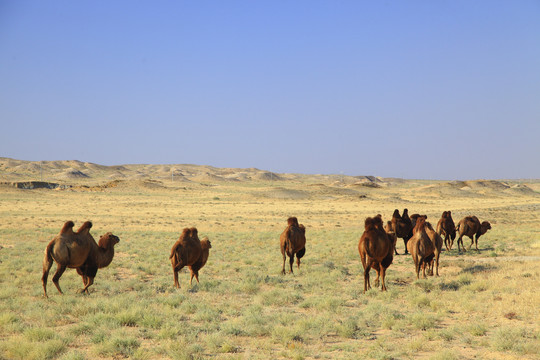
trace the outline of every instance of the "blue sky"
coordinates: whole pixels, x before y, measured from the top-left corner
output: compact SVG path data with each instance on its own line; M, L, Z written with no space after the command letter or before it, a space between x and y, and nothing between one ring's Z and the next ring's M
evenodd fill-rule
M0 1L0 156L29 160L79 160L109 165L135 163L186 163L227 167L255 167L278 172L364 175L432 179L477 179L540 178L540 1L232 1Z

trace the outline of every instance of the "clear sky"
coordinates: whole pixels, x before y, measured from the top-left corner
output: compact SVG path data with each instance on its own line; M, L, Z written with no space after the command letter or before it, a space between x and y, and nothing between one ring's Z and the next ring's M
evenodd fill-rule
M245 1L52 1L0 0L0 156L26 160L79 160L108 165L139 163L186 163L224 167L253 167L278 172L362 175L432 179L477 179L540 178L540 0L497 1L421 0L399 1L292 0Z

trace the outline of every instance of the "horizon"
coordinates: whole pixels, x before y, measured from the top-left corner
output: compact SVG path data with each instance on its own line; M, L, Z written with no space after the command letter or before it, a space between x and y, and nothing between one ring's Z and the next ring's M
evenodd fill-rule
M280 1L249 3L234 1L223 3L166 2L157 4L56 2L52 4L17 2L0 4L0 114L3 126L0 135L0 156L35 161L76 158L80 161L109 166L133 164L189 164L222 168L256 168L277 173L316 175L365 174L389 178L438 180L485 179L540 179L540 26L540 2L532 1L511 2L507 1L439 2L416 1L401 3Z
M68 162L73 161L85 164L90 164L109 167L126 166L189 166L210 167L218 169L225 169L248 170L252 169L260 171L273 173L277 175L292 175L315 176L336 176L359 177L371 177L385 179L397 179L409 181L445 181L449 182L470 181L508 181L512 182L517 181L535 181L540 180L540 178L463 178L459 179L417 178L404 178L389 176L380 176L376 174L360 174L338 173L309 173L291 172L287 173L281 172L275 172L267 169L254 167L219 167L209 164L177 163L130 163L106 165L98 163L74 159L52 160L31 160L17 159L6 157L0 157L5 159L17 161L30 162L37 162L41 163L46 162Z

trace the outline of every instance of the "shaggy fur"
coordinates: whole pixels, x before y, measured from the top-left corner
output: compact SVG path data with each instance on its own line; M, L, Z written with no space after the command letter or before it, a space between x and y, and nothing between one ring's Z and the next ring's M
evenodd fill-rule
M444 243L447 251L450 251L452 249L453 243L456 237L456 227L453 220L451 215L451 211L443 211L441 218L438 222L436 231L440 236L444 237Z
M394 247L392 241L388 236L386 232L383 228L383 223L380 216L365 218L365 229L359 241L358 248L364 271L364 292L371 288L370 283L370 269L373 268L377 271L378 276L376 282L380 277L382 284L381 290L386 291L385 279L386 269L389 267L393 260Z
M72 221L66 222L57 236L53 238L46 248L44 253L42 283L44 291L44 296L47 297L46 287L49 272L52 266L53 262L57 262L57 269L53 277L53 282L60 293L62 293L59 283L59 279L67 268L75 268L79 274L83 276L84 287L80 292L88 292L88 287L92 285L95 276L99 267L104 267L110 264L114 255L114 245L120 241L117 237L109 233L103 236L113 239L107 241L107 248L100 248L88 230L92 227L91 222L85 222L76 234L72 230L74 225Z
M180 288L178 280L178 273L183 267L193 265L201 257L202 251L201 243L198 237L198 233L197 229L193 227L194 228L185 228L182 233L178 241L173 246L169 257L173 269L174 279L174 285L176 288Z
M459 235L457 242L458 244L458 253L460 250L460 242L464 252L465 248L462 241L463 236L468 236L471 240L471 244L469 247L469 251L474 243L476 246L476 250L478 250L478 238L482 235L486 233L491 227L490 223L486 221L480 223L479 219L475 216L467 216L460 221L457 226L456 230L458 231Z
M296 217L290 217L287 221L287 226L280 236L280 247L283 258L282 274L285 274L285 266L286 256L289 256L290 269L290 273L293 273L293 267L294 257L296 254L297 262L298 269L300 265L300 260L305 254L305 246L306 242L305 231L305 227L301 224L299 224Z
M197 261L191 265L187 266L190 270L191 274L190 281L190 285L192 284L192 280L194 275L198 284L199 280L198 274L199 270L205 265L208 259L209 255L209 249L212 248L211 243L208 238L209 237L204 237L200 242L202 251L201 255Z
M426 219L422 216L417 219L413 237L408 241L408 249L412 256L415 266L415 270L418 280L421 267L423 270L423 277L426 278L426 266L433 260L435 247L426 232Z

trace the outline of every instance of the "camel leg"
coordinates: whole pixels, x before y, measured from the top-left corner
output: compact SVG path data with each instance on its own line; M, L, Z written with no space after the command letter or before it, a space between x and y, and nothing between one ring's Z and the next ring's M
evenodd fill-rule
M381 264L380 275L382 284L381 291L386 291L385 278L386 268L384 268Z
M421 265L418 260L416 256L414 260L415 264L415 270L417 277L417 281L419 278L420 269Z
M297 267L299 270L300 262L300 258L297 257L296 259L297 261Z
M81 293L85 293L85 291L88 295L89 293L88 287L92 285L94 281L94 277L89 276L87 282L87 283L84 288L80 290Z
M408 243L408 239L404 238L403 238L405 249L405 250L404 254L408 254L407 243Z
M369 280L370 274L369 276L370 271L370 267L369 265L365 267L364 274L364 293L369 289L371 288L370 283L370 278Z
M289 259L290 267L290 273L293 273L293 269L294 257L294 253L292 253Z
M177 268L173 266L174 281L174 285L176 288L180 288L180 287L178 279L178 273L179 269L177 269Z
M199 283L198 272L196 272L195 275L196 280L199 285Z
M426 273L426 268L427 264L425 260L424 260L422 264L423 276L424 279L427 278Z
M52 280L57 289L58 289L59 293L63 294L63 293L59 285L59 280L62 275L66 269L66 266L64 265L58 265L57 269L54 275Z
M477 251L479 251L478 246L478 236L475 236L475 246Z
M374 285L376 287L378 287L380 282L381 270L382 266L383 265L379 264L379 269L375 272L377 272L377 276L375 280Z
M192 284L192 280L195 274L192 272L191 271L190 282L190 287Z
M42 282L44 291L44 297L47 298L48 296L46 290L47 283L48 277L49 272L53 262L51 261L44 261L43 268Z
M461 246L463 249L464 252L465 250L465 249L463 245L463 243L462 236L460 236L457 241L458 248L458 252L461 252L460 243L461 245Z
M436 276L439 276L439 262L440 252L437 252L435 258L436 274Z
M473 246L475 239L474 241L474 237L475 236L471 237L471 243L469 247L468 246L468 250L471 250L472 244Z
M445 241L444 239L446 250L449 251L451 250L451 246L449 247L450 240L448 235L445 235Z
M283 254L283 261L282 274L285 275L285 269L286 255L284 251Z

